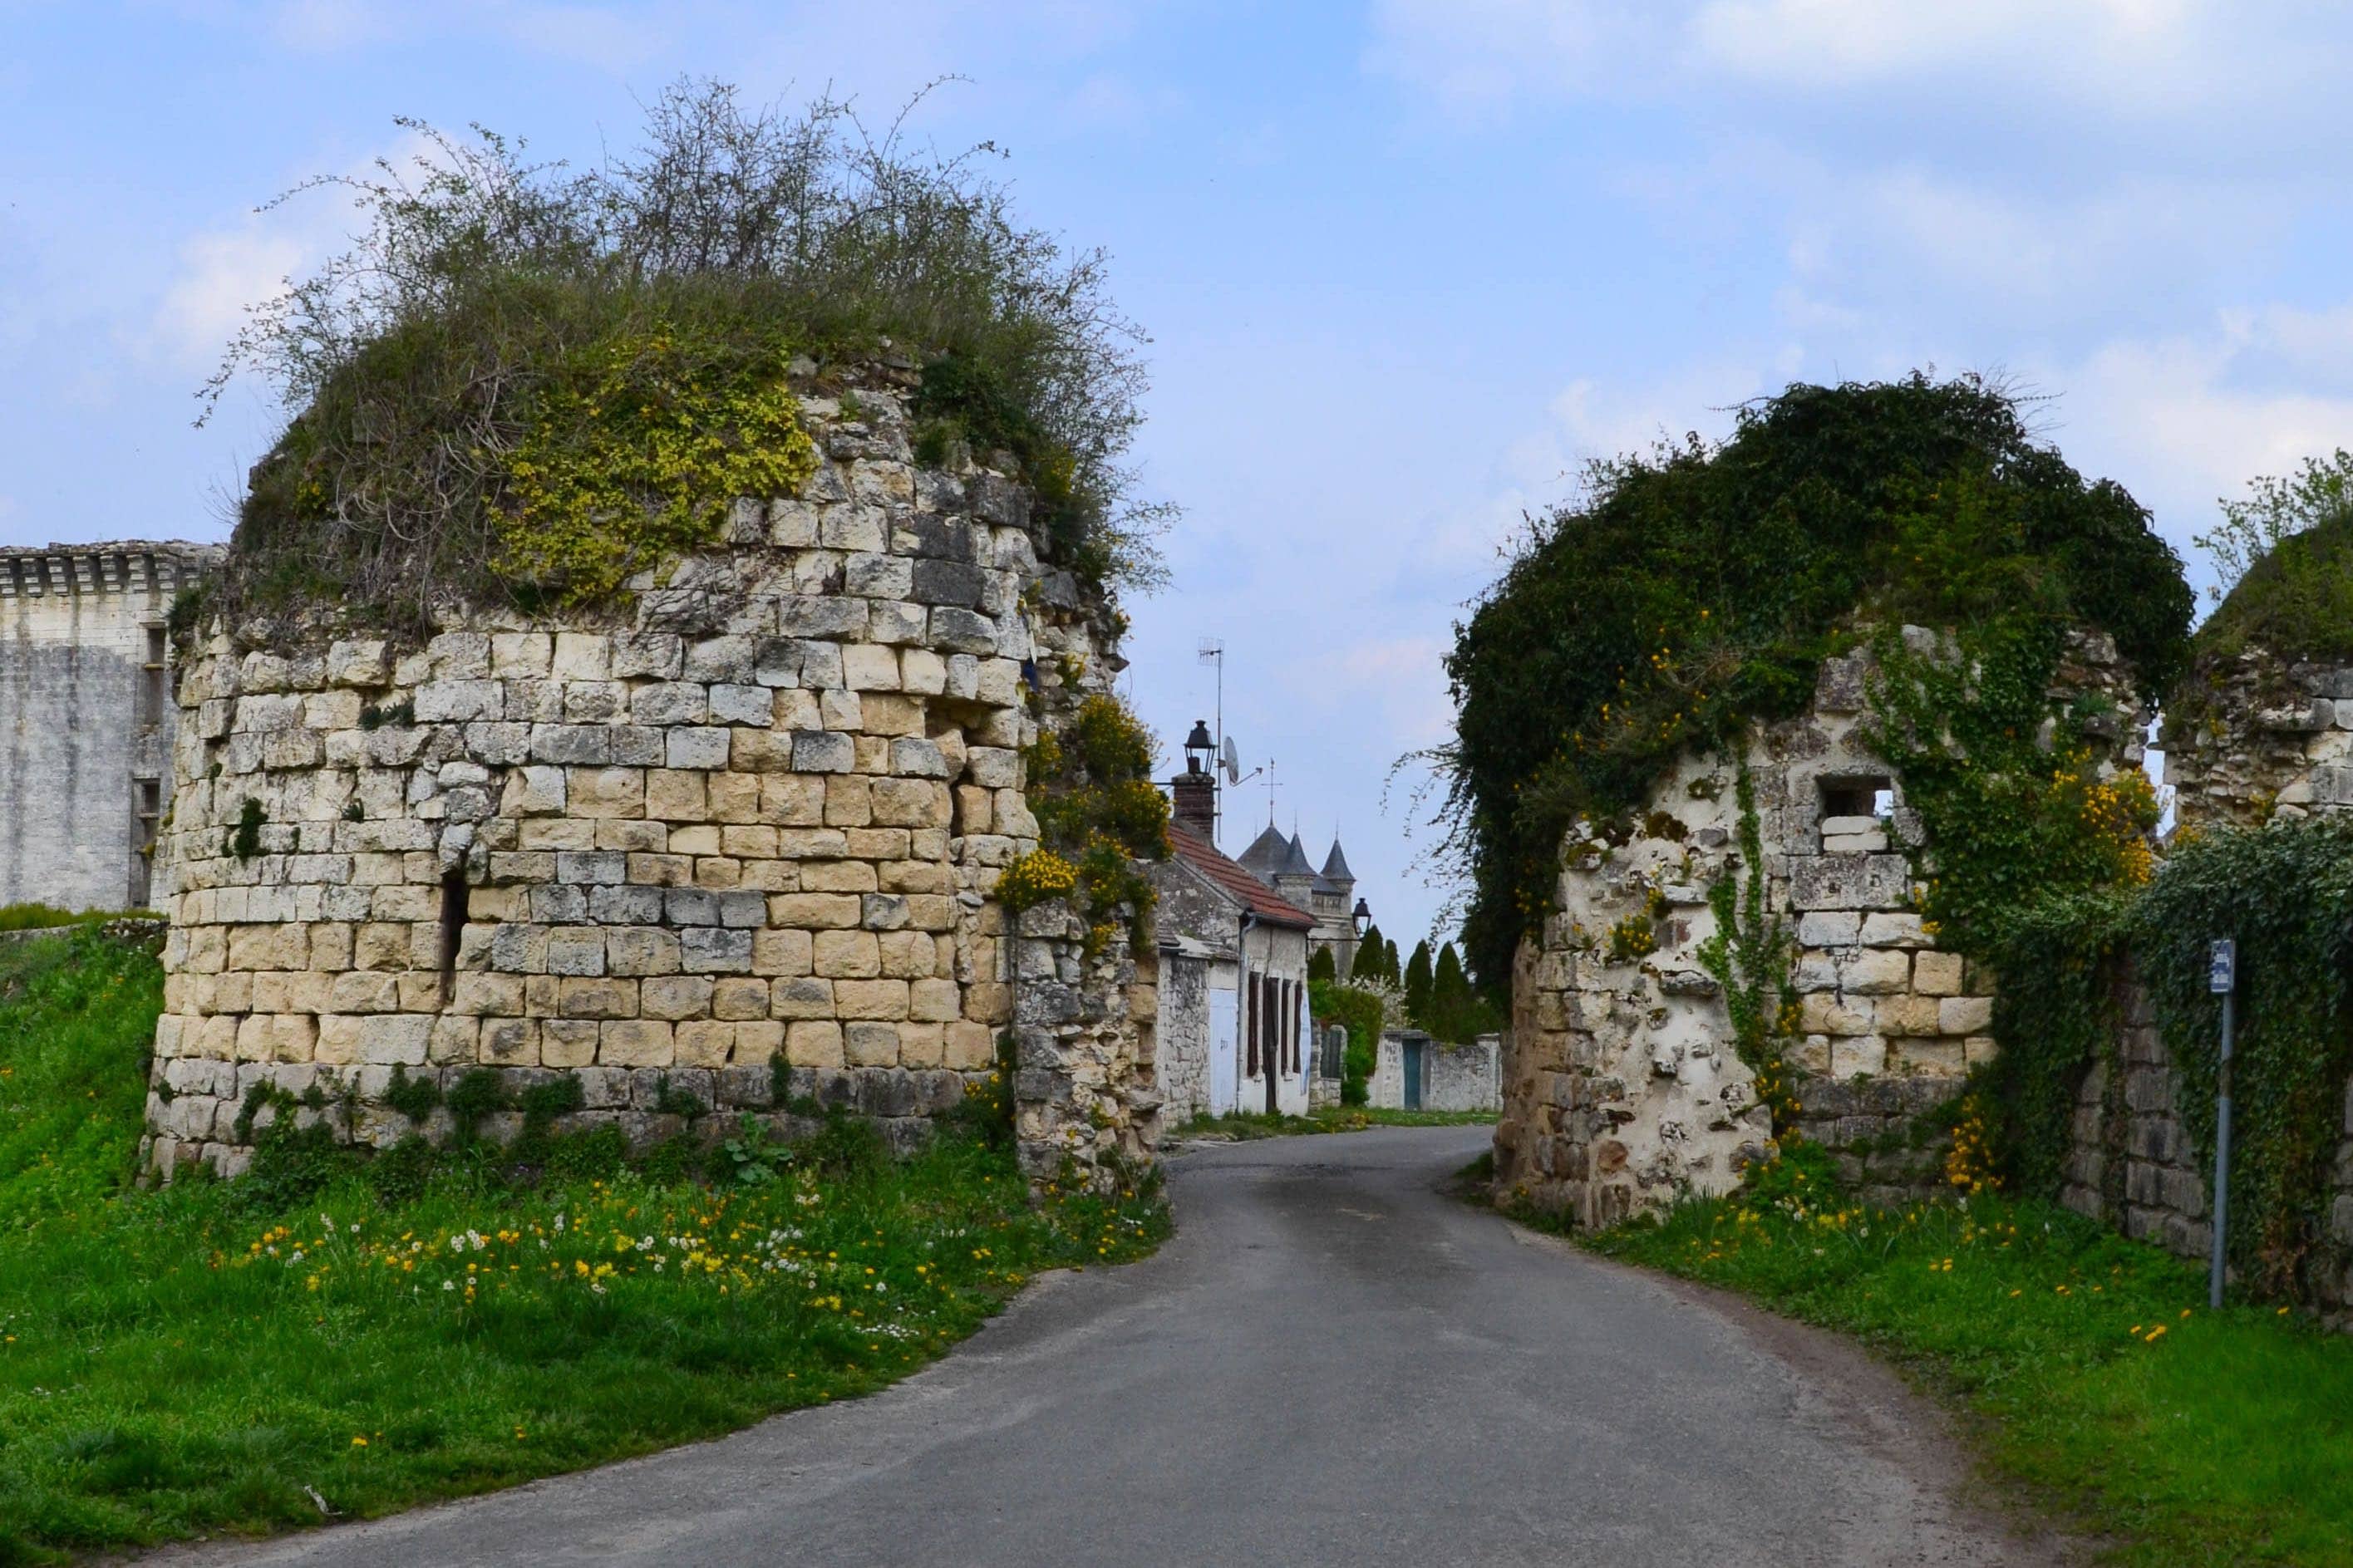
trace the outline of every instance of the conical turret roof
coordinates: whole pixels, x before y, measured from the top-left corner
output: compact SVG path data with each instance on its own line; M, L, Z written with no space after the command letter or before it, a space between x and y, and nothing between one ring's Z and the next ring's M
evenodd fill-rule
M1346 882L1351 883L1355 880L1354 874L1345 858L1336 834L1322 870L1324 878L1335 883Z
M1307 857L1299 836L1295 831L1289 840L1284 862L1280 868L1281 875L1314 878L1316 874L1314 866Z
M1237 863L1261 879L1271 882L1275 876L1286 870L1291 850L1290 843L1271 822L1262 832L1237 859Z

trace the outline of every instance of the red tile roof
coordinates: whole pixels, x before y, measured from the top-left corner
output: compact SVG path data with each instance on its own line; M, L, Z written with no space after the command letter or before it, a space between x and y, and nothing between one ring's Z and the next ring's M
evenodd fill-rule
M1315 918L1285 900L1205 839L1173 823L1168 831L1173 854L1256 915L1261 923L1299 930L1313 930Z

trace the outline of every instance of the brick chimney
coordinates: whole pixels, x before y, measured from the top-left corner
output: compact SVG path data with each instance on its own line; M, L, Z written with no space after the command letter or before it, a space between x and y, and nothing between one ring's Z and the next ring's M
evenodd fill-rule
M1216 801L1216 785L1214 776L1201 768L1197 759L1187 758L1187 771L1171 780L1173 817L1178 825L1214 844Z

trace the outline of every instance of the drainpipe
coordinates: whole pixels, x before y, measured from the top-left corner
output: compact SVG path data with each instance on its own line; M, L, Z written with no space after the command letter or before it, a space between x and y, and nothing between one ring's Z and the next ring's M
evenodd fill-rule
M1240 1085L1246 1068L1250 1012L1250 983L1247 937L1258 923L1254 912L1246 910L1240 915L1237 948L1238 958L1237 1021L1237 1110L1240 1107Z

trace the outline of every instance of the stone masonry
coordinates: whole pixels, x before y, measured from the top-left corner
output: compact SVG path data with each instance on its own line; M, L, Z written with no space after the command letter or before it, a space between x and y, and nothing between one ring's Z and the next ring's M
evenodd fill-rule
M0 905L34 900L75 910L141 908L153 897L149 856L170 799L173 732L178 711L170 698L170 649L165 623L173 598L215 567L218 548L177 542L125 542L0 550Z
M617 1121L640 1144L684 1127L680 1096L728 1116L814 1100L881 1119L904 1143L997 1065L999 1035L1010 1035L1021 1152L1033 1174L1149 1152L1153 973L1118 942L1090 957L1079 918L1059 902L1010 920L990 895L1001 867L1037 844L1021 750L1118 668L1113 613L1039 554L1027 492L996 466L919 467L908 443L906 368L877 364L826 383L797 364L803 418L826 461L798 496L735 503L728 543L641 581L626 616L565 622L456 607L420 647L349 635L254 647L216 625L191 652L179 688L178 802L163 841L175 880L150 1118L153 1163L242 1168L236 1119L257 1084L356 1090L349 1137L381 1146L414 1130L382 1100L395 1068L445 1082L490 1068L516 1088L571 1073L586 1099L574 1122Z
M2353 809L2353 668L2303 662L2289 664L2259 648L2194 672L2172 703L2165 737L2168 780L2174 787L2178 826L2248 826Z
M1697 950L1716 930L1707 889L1738 865L1737 768L1725 758L1689 757L1661 784L1642 814L1611 828L1581 823L1565 847L1556 911L1518 953L1496 1141L1498 1189L1601 1226L1691 1193L1723 1193L1769 1144L1770 1120L1738 1055L1719 984L1698 963ZM1794 936L1799 1012L1790 1064L1799 1071L1800 1131L1839 1153L1848 1177L1880 1197L1905 1195L1935 1169L1934 1155L1864 1152L1954 1092L1966 1069L1991 1056L1991 978L1938 947L1915 911L1911 865L1901 845L1920 841L1920 822L1903 804L1901 783L1863 742L1870 654L1862 650L1824 662L1810 711L1753 731L1746 753L1762 838L1767 910ZM2063 676L2070 686L2122 689L2120 663L2105 637L2079 637ZM2138 766L2140 728L2118 722L2110 770ZM1613 928L1643 934L1656 948L1640 953L1612 944ZM1904 627L1905 641L1926 651L1940 646L1933 631Z
M2067 1206L2187 1258L2202 1260L2210 1257L2212 1216L2207 1191L2211 1153L2198 1150L2177 1113L2179 1080L2145 992L2128 972L2117 978L2116 1042L2084 1076L2078 1087L2061 1201ZM2345 1086L2326 1229L2340 1260L2353 1258L2353 1083ZM2353 1263L2340 1263L2333 1277L2314 1278L2308 1304L2337 1329L2353 1329Z

